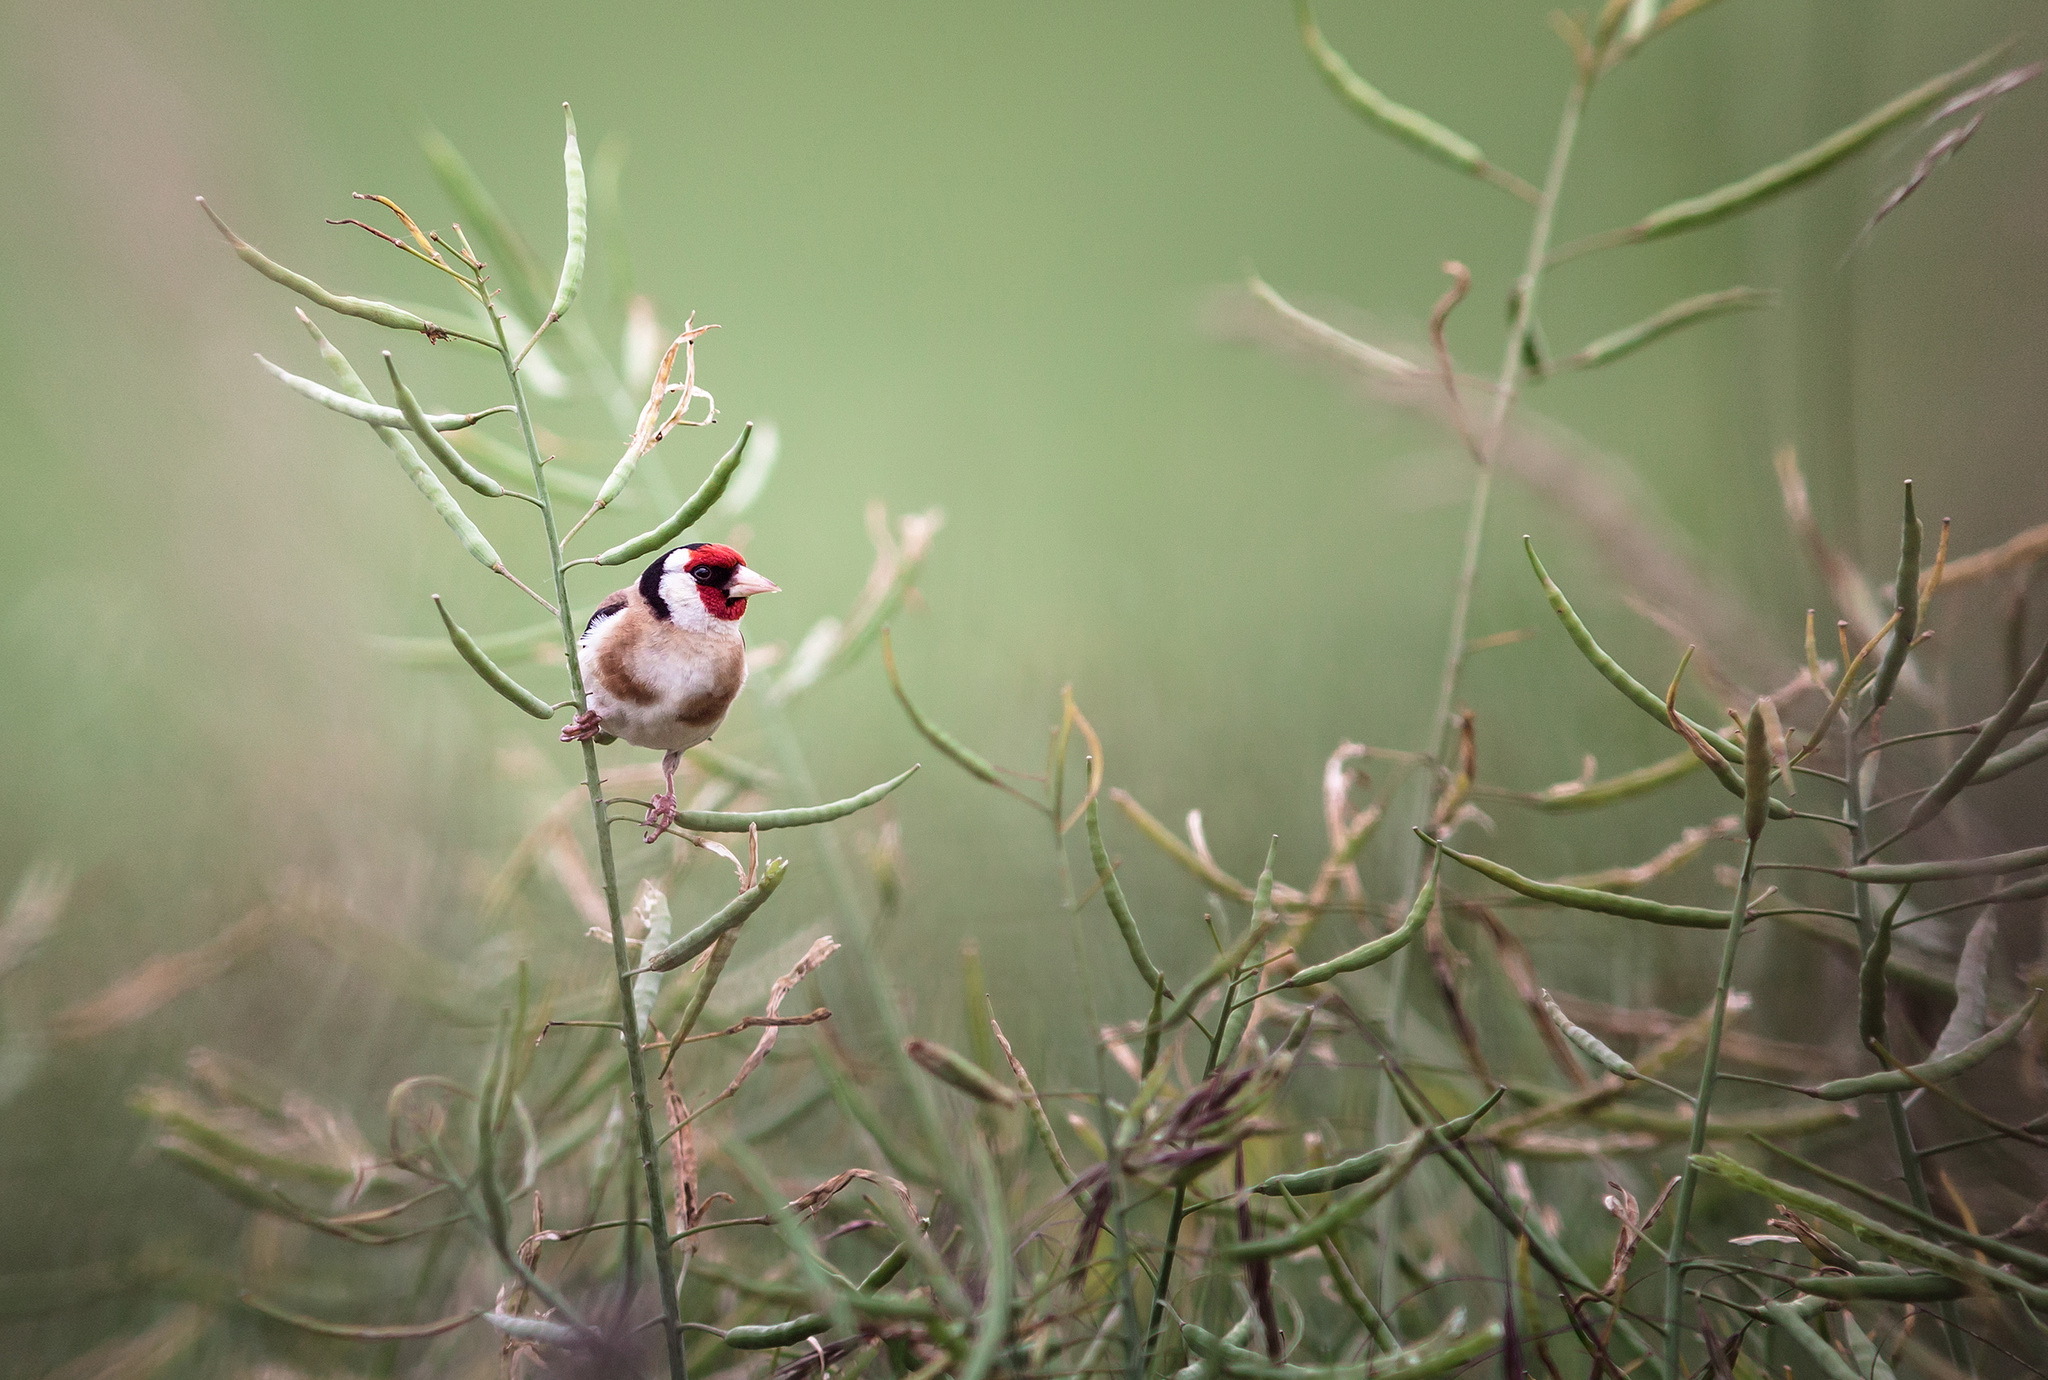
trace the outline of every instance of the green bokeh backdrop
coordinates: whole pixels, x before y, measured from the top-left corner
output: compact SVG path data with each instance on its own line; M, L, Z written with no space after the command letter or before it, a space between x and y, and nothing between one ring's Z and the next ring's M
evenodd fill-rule
M897 624L900 659L931 713L999 760L1034 767L1066 682L1105 735L1110 776L1171 820L1199 805L1221 858L1249 873L1270 831L1296 873L1319 854L1318 772L1341 739L1416 747L1432 702L1470 466L1441 432L1202 326L1214 293L1254 271L1302 300L1349 303L1411 343L1457 257L1478 282L1450 337L1470 368L1491 372L1526 216L1512 200L1418 160L1357 124L1311 75L1280 3L591 5L87 4L7 13L4 19L0 393L6 475L0 527L0 886L42 855L75 863L81 883L64 928L5 999L28 1020L54 1012L150 954L198 943L264 897L318 885L428 947L571 768L557 748L464 677L393 668L363 651L366 633L433 631L432 589L478 631L529 621L517 597L466 563L367 436L277 390L247 356L309 361L285 297L234 263L191 207L201 191L254 243L343 290L426 297L431 286L364 235L321 225L383 191L435 223L448 217L412 139L429 122L462 146L547 257L559 248L558 103L573 101L587 146L624 139L631 266L672 327L688 310L721 325L700 358L728 425L669 442L653 463L687 487L743 417L774 419L784 453L746 554L788 590L748 617L755 642L788 641L850 599L868 564L861 506L946 510L921 609ZM1784 440L1800 444L1826 521L1851 548L1888 546L1895 480L1911 476L1972 550L2042 517L2038 324L2047 295L2040 92L2002 106L1957 162L1853 257L1855 227L1923 146L1905 138L1743 224L1575 264L1553 277L1543 321L1552 344L1579 342L1685 295L1743 281L1786 294L1778 311L1718 322L1618 368L1547 385L1534 405L1627 463L1698 565L1752 604L1785 657L1816 587L1789 553L1767 457ZM1565 237L1602 228L1771 160L2008 34L2031 56L2048 27L2023 4L1727 0L1601 89L1562 214ZM418 1066L427 1030L315 951L266 958L47 1073L0 1131L0 1257L11 1267L126 1239L136 1200L167 1184L194 1220L238 1213L139 1170L124 1092L198 1040L257 1053L363 1097ZM945 1027L961 938L978 939L999 1001L1035 1045L1078 997L1042 835L1014 806L936 762L897 798L912 895L887 948L924 1021ZM1508 486L1497 507L1472 631L1542 634L1478 656L1469 681L1489 781L1531 787L1574 773L1584 750L1621 769L1668 749L1573 662L1545 618L1512 538L1536 530L1620 651L1668 666L1670 641L1630 613L1573 521ZM1331 4L1324 25L1360 68L1535 177L1569 70L1541 3ZM925 757L871 662L805 706L800 726L827 790L852 789ZM1626 862L1661 847L1686 799L1549 836L1542 871ZM1198 953L1200 896L1122 831L1129 886L1174 955ZM400 343L436 406L496 398L477 360ZM1566 984L1598 996L1620 970L1561 923L1546 944ZM569 404L548 417L594 463L618 440L597 408ZM600 265L587 300L601 340L620 330ZM744 708L720 743L763 752ZM384 342L348 323L334 333L358 358ZM785 923L814 924L823 895L803 892ZM1502 854L1530 836L1504 818Z

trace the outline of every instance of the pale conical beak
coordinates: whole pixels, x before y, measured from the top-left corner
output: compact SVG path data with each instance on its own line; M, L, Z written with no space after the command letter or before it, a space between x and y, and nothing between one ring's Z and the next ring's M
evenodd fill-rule
M761 594L780 592L780 587L745 565L741 565L734 572L726 588L727 598L739 599Z

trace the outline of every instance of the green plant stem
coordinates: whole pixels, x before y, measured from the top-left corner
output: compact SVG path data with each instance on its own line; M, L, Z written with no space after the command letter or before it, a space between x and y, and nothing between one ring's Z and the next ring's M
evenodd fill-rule
M1843 793L1843 813L1850 832L1851 856L1860 862L1867 859L1866 817L1869 809L1866 761L1875 760L1864 752L1850 723L1861 721L1861 715L1843 715L1843 733L1846 789ZM1921 1213L1933 1213L1919 1152L1914 1142L1902 1095L1895 1092L1883 1094L1889 1128L1910 1200ZM1858 881L1851 883L1860 944L1865 953L1876 936L1877 914L1869 883ZM1952 1359L1969 1376L1976 1373L1953 1303L1940 1305L1937 1311L1948 1325L1942 1329Z
M826 822L807 831L816 842L836 907L849 932L851 954L882 1027L882 1034L903 1091L910 1100L922 1135L921 1158L931 1167L937 1184L963 1203L973 1200L958 1172L958 1156L949 1150L949 1141L927 1083L903 1049L907 1035L900 1012L876 963L874 926L833 822ZM819 791L806 754L784 707L769 696L761 697L761 711L782 770L792 789L808 799Z
M667 1242L664 1197L656 1151L657 1143L641 1050L641 1025L635 1008L617 875L595 745L585 739L582 754L608 915L625 1055L647 1196L646 1211L657 1274L665 1348L671 1380L687 1380L688 1368L683 1346L673 1257ZM526 394L506 337L502 315L492 306L487 307L503 359L539 499L572 695L579 713L587 707L558 529Z
M1179 1237L1187 1214L1187 1185L1176 1186L1173 1197L1141 1363L1137 1368L1139 1376L1150 1375L1152 1362L1158 1355L1166 1308L1177 1257ZM1215 1030L1209 1042L1201 1080L1205 1082L1214 1074L1221 1055L1222 1038L1229 1021L1238 988L1237 980L1224 984L1224 998L1216 1018Z
M1718 972L1698 1091L1695 1101L1687 1155L1673 1207L1672 1227L1666 1254L1664 1310L1664 1370L1667 1377L1683 1377L1680 1361L1682 1335L1679 1325L1686 1260L1685 1243L1698 1175L1691 1158L1704 1152L1735 961L1746 917L1755 874L1757 839L1748 841Z
M1456 693L1468 649L1468 628L1489 513L1495 460L1523 374L1526 347L1534 326L1538 289L1554 232L1556 212L1590 90L1591 75L1582 71L1574 78L1561 113L1545 180L1535 207L1514 316L1503 353L1491 415L1472 452L1477 467L1450 619L1439 691L1427 739L1429 754L1441 761L1451 724ZM1391 1048L1400 1049L1406 1008L1404 997L1412 959L1412 945L1395 956L1390 974L1391 1008L1387 1022ZM1398 1195L1389 1195L1375 1212L1381 1241L1393 1242L1397 1231ZM1393 1140L1399 1113L1392 1098L1382 1097L1376 1118L1378 1138L1383 1144ZM1381 1299L1392 1298L1397 1252L1382 1252L1377 1290ZM1427 823L1430 776L1421 774L1415 824ZM1422 866L1422 851L1417 851L1404 894L1412 891Z

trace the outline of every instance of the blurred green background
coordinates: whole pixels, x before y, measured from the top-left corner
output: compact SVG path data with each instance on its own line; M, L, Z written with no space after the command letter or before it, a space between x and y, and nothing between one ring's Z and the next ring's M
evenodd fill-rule
M530 622L530 606L468 564L367 435L277 389L248 352L314 371L287 297L234 262L191 206L202 192L247 239L339 290L425 299L434 286L360 232L322 225L380 191L435 225L450 219L413 138L428 123L460 145L548 260L560 250L559 102L573 102L587 151L622 140L630 269L672 330L687 312L720 324L699 357L727 425L670 440L649 464L685 490L746 417L778 424L783 459L749 522L748 560L787 589L748 617L754 643L789 642L851 600L869 563L862 505L946 512L919 609L896 623L899 661L929 712L1000 761L1035 770L1066 682L1104 735L1109 776L1170 821L1199 806L1223 863L1249 874L1269 832L1296 874L1320 857L1319 770L1340 740L1418 747L1432 702L1471 466L1442 430L1217 331L1216 294L1255 272L1298 301L1347 304L1411 347L1455 257L1477 281L1450 334L1463 363L1490 375L1527 221L1514 201L1420 161L1356 123L1313 76L1280 3L592 5L83 4L8 9L1 65L0 435L0 889L42 858L77 869L71 905L32 966L0 988L6 1030L29 1031L151 955L192 948L268 898L319 890L395 941L500 971L523 940L477 929L475 896L535 813L573 779L567 753L463 677L397 667L365 650L367 634L433 632L432 590L476 631ZM1549 280L1543 330L1564 349L1686 295L1743 282L1783 293L1778 310L1718 321L1614 368L1543 385L1530 403L1635 477L1649 529L1752 617L1760 645L1720 649L1731 665L1792 665L1802 611L1822 598L1788 542L1768 456L1796 442L1828 528L1883 572L1905 476L1973 551L2044 517L2040 324L2048 299L2044 101L2030 88L1997 108L1967 150L1852 255L1857 228L1926 142L1904 136L1747 222L1571 264ZM231 1240L242 1212L150 1163L126 1095L197 1042L248 1054L362 1108L367 1125L391 1080L470 1051L333 946L295 935L106 1038L55 1047L0 1119L0 1272L102 1257L149 1239ZM2009 1L1726 0L1601 87L1562 209L1562 238L1605 228L1769 162L2007 36L2038 55L2048 19ZM872 660L804 703L798 724L827 795L929 762L894 802L910 892L882 947L924 1027L953 1021L957 943L973 937L1021 1044L1072 1073L1086 1049L1044 1047L1078 995L1042 828L915 739ZM1486 782L1529 789L1573 774L1586 750L1615 771L1666 753L1668 738L1612 700L1554 634L1513 538L1534 530L1614 649L1647 668L1671 663L1671 640L1628 610L1598 534L1510 482L1496 507L1472 633L1539 632L1475 657L1468 682ZM1360 69L1535 179L1570 69L1540 3L1327 3L1324 28ZM1555 919L1532 927L1548 976L1591 997L1657 974L1686 994L1691 948L1639 946ZM1650 807L1548 833L1530 870L1557 873L1644 858L1714 799L1697 781ZM1111 817L1133 895L1170 955L1200 953L1200 894ZM498 400L477 359L396 343L435 407ZM600 408L546 403L570 462L608 463L619 438ZM15 1360L36 1374L79 1341L59 1317ZM622 328L599 262L584 300L600 341ZM494 513L507 557L537 571L534 541ZM744 704L719 745L766 758ZM1504 813L1495 853L1528 858L1526 824ZM777 923L812 928L827 902L807 891ZM333 334L359 359L388 341L345 322ZM652 506L607 518L601 539L638 530ZM572 588L585 606L611 587L586 571ZM1102 998L1129 1005L1132 983L1101 974Z

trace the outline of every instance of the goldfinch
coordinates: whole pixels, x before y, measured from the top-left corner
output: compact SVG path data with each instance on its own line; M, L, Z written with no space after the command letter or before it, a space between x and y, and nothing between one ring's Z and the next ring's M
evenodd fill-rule
M708 740L722 722L746 681L745 643L738 625L752 596L779 592L779 587L746 566L739 552L720 544L694 543L672 549L647 566L634 586L610 594L594 611L579 642L579 662L589 705L560 733L562 742L623 740L636 746L663 750L664 791L654 797L645 818L650 843L675 819L674 777L684 750Z

